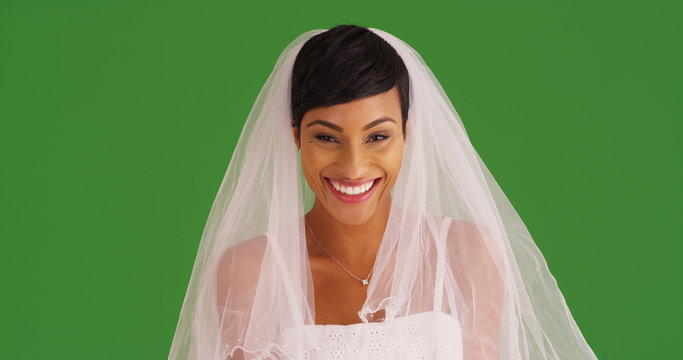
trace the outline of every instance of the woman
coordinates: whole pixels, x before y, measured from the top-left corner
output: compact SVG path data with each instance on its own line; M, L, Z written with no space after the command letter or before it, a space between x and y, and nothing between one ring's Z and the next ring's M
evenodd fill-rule
M285 49L251 111L211 211L203 236L171 349L170 359L596 359L573 319L556 284L528 231L471 145L455 109L417 52L394 36L377 29L344 24L326 31L316 30L302 34Z

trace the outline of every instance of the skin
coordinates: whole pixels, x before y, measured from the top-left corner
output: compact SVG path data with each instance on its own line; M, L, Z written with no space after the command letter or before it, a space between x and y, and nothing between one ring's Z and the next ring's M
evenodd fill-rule
M301 150L302 169L307 182L315 194L313 209L305 215L314 233L307 229L306 240L314 287L315 307L315 323L348 325L361 322L358 313L366 299L367 287L349 275L320 248L313 236L350 271L358 277L365 278L372 268L387 223L391 201L390 192L398 176L401 165L405 140L401 125L401 114L398 92L395 87L388 92L343 104L312 109L302 118L300 138L296 128L293 129L294 141ZM463 308L478 309L477 318L467 312L462 319L465 359L499 358L497 338L500 331L500 317L504 289L491 253L483 244L479 228L468 222L458 220L450 229L448 243L453 245L448 255L458 287L463 295ZM265 248L265 237L230 248L219 272L218 283L247 287L257 282L258 270L244 272L245 267L259 269L261 257ZM372 197L361 203L353 204L342 202L333 195L325 182L326 177L349 180L382 178ZM382 116L396 120L383 122L369 129L363 128ZM224 304L229 287L219 287L219 304ZM244 359L242 351L238 349L229 359ZM315 120L322 120L343 130L333 129ZM468 259L476 259L477 264L467 263ZM406 132L411 131L409 120ZM471 239L465 243L457 239ZM472 286L476 283L488 286Z
M299 132L293 127L294 140L300 149L302 168L307 183L315 194L314 204L306 218L318 241L352 273L360 278L365 278L371 271L388 219L391 202L390 191L398 176L401 165L405 140L402 128L401 110L398 89L394 87L387 92L342 104L311 109L303 117ZM307 228L307 245L314 286L316 324L348 324L361 322L358 313L367 296L367 287L347 273L321 249ZM339 200L328 186L326 178L353 181L380 178L371 197L360 203L349 203ZM387 121L375 121L381 118L392 119Z

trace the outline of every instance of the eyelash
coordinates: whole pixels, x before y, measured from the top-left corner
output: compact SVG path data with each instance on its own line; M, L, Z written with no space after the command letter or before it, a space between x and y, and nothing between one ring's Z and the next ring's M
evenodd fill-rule
M329 135L316 135L315 138L322 142L336 142L335 138ZM379 142L387 140L389 137L388 135L380 134L373 134L369 136L369 140L370 139L377 137L381 137L380 139L376 140L371 140L371 142ZM333 138L333 141L328 140Z
M370 138L377 137L382 137L378 140L374 140L374 142L377 142L386 140L390 137L388 135L380 134L374 134L370 136Z
M317 135L314 137L322 142L333 142L329 140L327 140L327 138L331 139L335 139L331 136L327 135Z

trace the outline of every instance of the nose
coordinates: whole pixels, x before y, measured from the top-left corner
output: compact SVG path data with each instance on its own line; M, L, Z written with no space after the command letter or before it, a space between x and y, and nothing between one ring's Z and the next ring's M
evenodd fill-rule
M349 179L359 179L365 175L369 162L367 156L360 145L361 144L349 144L345 146L339 163L343 174Z

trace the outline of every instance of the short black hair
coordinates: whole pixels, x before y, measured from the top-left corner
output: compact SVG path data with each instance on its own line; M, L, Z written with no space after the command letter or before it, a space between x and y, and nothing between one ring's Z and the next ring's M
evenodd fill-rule
M403 60L393 47L381 37L365 27L344 24L338 25L307 40L298 53L294 63L291 81L291 114L292 126L299 130L304 113L314 108L345 103L358 99L386 92L396 86L399 94L402 117L402 125L404 137L409 105L409 75Z

